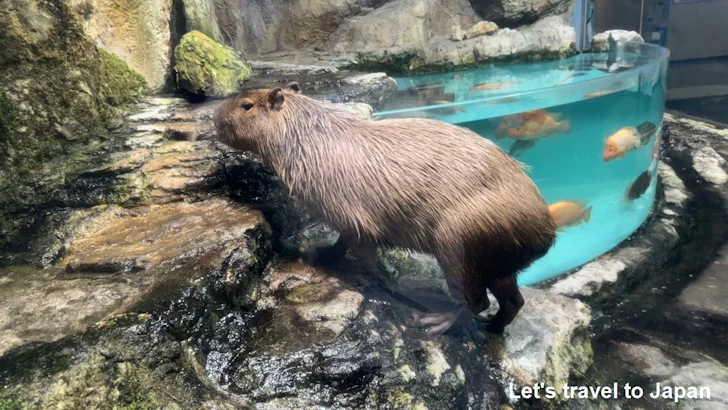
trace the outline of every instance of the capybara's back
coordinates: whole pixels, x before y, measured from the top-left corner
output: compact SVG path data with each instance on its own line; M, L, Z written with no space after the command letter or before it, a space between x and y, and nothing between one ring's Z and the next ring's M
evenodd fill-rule
M344 111L296 93L295 89L251 90L229 99L218 108L215 121L219 140L236 148L256 152L276 171L295 196L313 213L336 228L358 257L371 257L377 245L407 248L434 254L445 271L453 295L463 295L465 303L476 313L487 307L486 289L490 288L502 307L488 328L498 333L511 321L523 303L515 282L516 274L547 251L555 239L555 227L544 201L535 185L523 171L522 166L490 141L464 128L433 120L409 119L374 121L362 120ZM460 310L457 306L437 330L447 329Z

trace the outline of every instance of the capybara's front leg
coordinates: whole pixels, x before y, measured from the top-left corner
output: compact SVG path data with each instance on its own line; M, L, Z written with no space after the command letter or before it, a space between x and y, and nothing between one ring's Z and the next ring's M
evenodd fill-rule
M499 303L499 309L492 319L489 320L486 325L486 331L497 334L502 334L506 326L512 322L524 304L524 300L518 288L515 274L510 276L499 278L489 283L488 287Z

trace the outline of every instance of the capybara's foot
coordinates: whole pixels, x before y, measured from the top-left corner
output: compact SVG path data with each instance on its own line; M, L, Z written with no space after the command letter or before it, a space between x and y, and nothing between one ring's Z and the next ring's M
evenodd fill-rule
M451 310L434 313L419 313L416 320L416 325L424 328L425 332L428 336L437 336L445 333L458 319L463 310L464 306L459 306Z

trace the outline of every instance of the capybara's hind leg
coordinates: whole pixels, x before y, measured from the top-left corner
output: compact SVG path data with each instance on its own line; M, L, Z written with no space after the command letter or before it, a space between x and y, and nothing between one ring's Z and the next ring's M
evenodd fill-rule
M499 303L499 309L493 318L489 320L486 326L486 331L498 334L503 333L505 326L511 323L518 313L521 308L524 304L524 300L518 288L515 275L512 275L494 280L488 286L490 290Z

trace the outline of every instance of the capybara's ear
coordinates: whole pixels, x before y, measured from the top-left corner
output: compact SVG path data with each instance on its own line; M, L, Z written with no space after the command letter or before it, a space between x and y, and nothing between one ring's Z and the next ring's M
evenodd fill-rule
M270 108L276 110L280 109L284 102L285 98L283 94L282 88L279 87L274 89L270 92L268 97Z
M301 93L301 89L299 83L294 81L289 83L286 86L286 88L293 92L297 94Z

